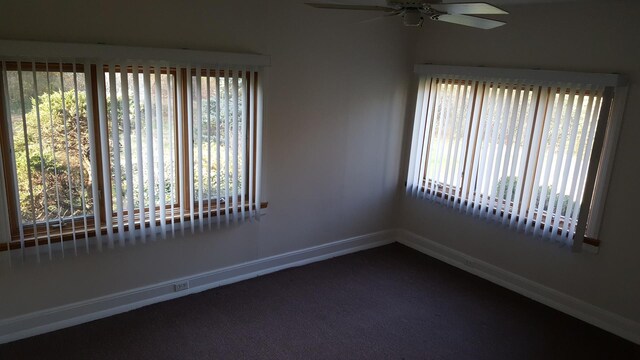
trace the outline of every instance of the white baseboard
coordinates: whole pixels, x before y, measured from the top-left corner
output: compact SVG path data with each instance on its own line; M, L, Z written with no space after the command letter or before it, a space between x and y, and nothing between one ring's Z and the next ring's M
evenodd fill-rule
M471 273L560 311L603 329L640 345L640 323L631 320L593 305L510 272L503 269L477 259L406 230L399 230L397 236L398 242L451 265Z
M350 238L321 245L252 261L191 276L105 296L2 320L0 322L0 344L9 342L76 325L136 309L148 305L180 297L292 267L299 266L359 251L392 243L396 241L397 230L388 230ZM174 284L188 282L188 290L175 292Z
M187 277L135 289L2 320L0 320L0 344L76 325L136 309L148 305L172 299L274 272L392 243L396 241L449 264L481 277L520 294L636 343L640 345L640 323L625 318L482 261L405 230L388 230L350 238L296 251L260 259ZM178 292L174 291L174 284L188 282L189 289Z

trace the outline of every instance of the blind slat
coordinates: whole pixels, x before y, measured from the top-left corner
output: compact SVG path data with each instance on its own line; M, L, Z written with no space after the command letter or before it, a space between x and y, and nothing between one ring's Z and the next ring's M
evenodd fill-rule
M234 223L238 221L238 178L239 166L238 157L239 119L238 96L239 92L238 85L238 71L234 71L232 79L232 96L233 108L232 124L233 128L232 143L232 158L233 178L232 188L233 192L232 194L233 216Z
M124 231L123 202L121 201L122 189L122 179L120 161L121 156L120 145L120 136L118 110L118 101L116 85L115 64L110 64L108 73L110 98L111 130L111 138L112 144L110 154L113 158L113 171L114 175L113 182L115 189L115 196L114 200L116 207L116 217L118 232L118 240L120 246L124 246L125 237L124 236Z
M143 242L146 235L146 226L144 226L146 217L145 195L144 184L145 163L142 139L143 139L142 124L141 102L140 95L140 85L138 67L134 66L132 70L132 78L134 103L135 125L136 155L137 174L138 184L138 213L140 225L140 235ZM135 242L135 238L132 238L133 242Z
M42 156L42 134L40 134L40 100L38 96L38 82L36 78L36 70L35 63L31 63L31 73L33 76L33 97L35 101L36 116L38 133L38 139L39 141L41 174L44 174L44 156ZM29 174L29 191L31 198L31 203L33 214L33 230L35 234L36 244L40 241L38 241L39 236L37 224L37 217L35 199L35 193L33 189L33 182L31 179L31 174ZM46 177L42 175L42 184L44 196L44 208L45 216L47 216L47 199L46 194L47 192ZM47 232L47 246L49 254L49 258L51 258L51 240L49 237L49 225L48 221L46 226ZM27 135L28 131L26 119L26 114L24 114L25 118L24 124L25 146L28 148L29 139ZM31 162L31 157L29 156L29 152L27 149L27 162ZM38 261L40 263L40 252L36 248ZM21 93L25 90L21 89ZM31 169L31 166L26 167Z
M464 159L460 158L468 139L468 132L467 130L470 122L471 110L471 106L470 102L471 98L471 92L474 88L471 81L467 80L458 110L459 112L460 120L457 128L456 129L456 140L454 156L453 155L454 162L452 165L452 176L450 181L449 194L450 197L449 202L455 205L461 194L461 187L463 175L463 167L462 167Z
M51 81L49 78L49 62L46 66L47 78L47 97L49 108L49 127L51 130L51 146L53 163L56 163L55 140L55 128L53 124L53 110L51 104ZM56 207L58 210L57 222L62 223L62 214L60 210L60 194L58 180L58 168L56 165L53 169L54 176L54 183L56 198ZM62 89L61 89L63 113L66 118L66 111L64 111L64 86L62 82L62 72L60 72L60 81ZM60 226L59 236L62 241L62 226ZM68 166L69 162L67 157L67 176L70 172ZM76 249L76 240L74 235L73 244ZM67 137L66 124L66 120L65 123L65 138ZM63 257L64 255L64 246L61 246ZM68 147L69 140L65 139L65 143ZM73 206L73 202L69 201L69 205ZM70 201L71 199L71 193L69 193ZM71 188L71 184L69 182L69 188ZM67 155L69 154L67 150Z
M159 217L161 228L161 237L166 239L166 214L165 173L164 150L163 103L162 99L161 74L161 68L156 66L154 69L155 80L154 85L155 85L156 127L157 136L153 143L156 144L157 154L157 166L156 170L158 174L159 210L160 208Z
M433 111L432 106L435 106L435 102L430 99L436 94L435 89L437 85L436 82L437 80L429 78L425 83L425 90L423 93L423 101L427 101L428 106L421 106L421 110L420 113L416 113L416 120L420 122L419 131L417 138L417 142L425 138L425 134L430 131L430 126L432 122L431 116ZM426 158L423 153L415 155L415 163L416 169L412 183L411 181L413 195L419 195L424 196L424 193L420 194L423 185L421 181L424 177ZM428 146L428 142L424 146Z
M438 94L438 88L441 86L439 78L436 82L432 82L432 90L429 96L435 101L431 101L426 114L426 122L423 131L423 137L428 140L425 145L427 153L421 156L420 170L417 189L419 195L423 185L422 178L428 173L427 158L428 153L433 146L433 142L431 136L434 130L434 123L436 122L435 115L437 109L439 109L439 103L441 98ZM431 191L430 184L424 184L425 190L421 195L424 199L427 195L427 189Z
M148 212L151 237L155 240L156 232L156 214L155 209L157 205L155 190L156 185L155 176L154 149L153 120L152 95L151 90L151 83L150 70L149 66L143 66L143 73L144 99L144 108L146 149L147 175L146 179L148 186L149 210Z
M102 214L100 202L100 193L97 184L99 184L98 159L97 149L100 147L96 140L95 136L97 129L94 116L95 112L93 94L91 91L87 91L87 121L89 144L90 164L91 172L92 192L94 219L94 223L99 225L101 224ZM90 64L84 64L85 78L88 90L93 88L93 82ZM102 250L102 231L96 231L96 242L98 250ZM87 244L87 252L90 250Z
M440 171L442 164L446 161L443 153L445 148L443 138L449 123L447 119L450 115L450 108L449 104L452 96L447 96L448 91L444 89L451 89L452 85L450 80L440 86L444 90L438 93L442 95L440 101L436 106L436 111L434 115L434 126L435 135L432 149L434 150L434 157L440 159L440 162L435 163L433 168L430 169L427 165L427 174L432 180L429 187L430 191L428 195L431 199L436 199L436 194L438 190L438 186Z
M70 215L73 219L74 214L73 197L73 190L71 169L70 150L69 142L68 121L66 105L64 79L62 69L59 73L60 77L60 86L62 109L64 129L65 149L67 172L67 181L69 192L69 199ZM75 249L76 246L76 238L75 221L72 220L71 223L73 244ZM61 250L64 258L64 244L61 242ZM61 70L62 68L61 64L59 64Z
M189 182L188 187L189 191L188 208L191 215L190 225L192 234L195 232L195 220L193 216L195 203L194 184L194 164L193 141L193 126L194 122L193 101L193 82L191 76L191 70L188 66L186 69L187 78L182 80L186 81L187 99L187 135L186 135L188 147L188 159L186 165L188 169L188 177L186 180Z
M177 138L178 150L178 174L185 174L186 165L184 162L184 145L183 147L184 129L183 123L184 121L184 106L183 104L185 100L181 88L177 93L177 113L178 117L177 124L177 130L178 134ZM184 234L185 206L186 200L185 192L186 188L185 179L186 178L182 177L178 179L179 185L179 205L180 227L181 234ZM185 80L183 76L183 70L181 69L177 71L177 83L182 84Z
M133 173L131 135L131 124L129 104L129 99L128 72L120 70L121 95L122 103L123 133L125 168L126 195L127 211L127 225L130 230L135 228L135 219L133 186Z
M417 178L415 163L419 155L416 150L418 144L418 140L420 132L419 129L423 123L421 120L422 109L424 105L424 96L426 83L430 82L430 78L425 77L421 77L419 81L418 92L416 103L416 110L415 108L412 136L409 165L407 179L413 179L413 181L407 181L405 185L406 194L413 193Z
M102 198L104 199L105 217L105 221L107 229L107 235L108 245L111 249L113 246L113 227L111 183L109 164L109 154L107 129L106 100L104 76L101 72L97 77L98 103L100 134L100 140L102 163L103 181ZM99 64L97 68L102 70L103 66Z
M222 169L221 156L221 142L223 127L222 127L221 96L221 92L222 92L220 71L216 71L216 107L215 111L216 121L216 165L217 163L216 172L216 181L217 185L216 194L216 216L217 226L220 227L221 219L221 213L220 209L221 205L220 198L221 194L221 184L222 178L221 173Z
M252 70L249 74L249 83L248 81L249 89L247 99L249 103L249 148L248 159L249 169L248 182L249 186L248 190L249 208L249 219L253 219L254 209L254 180L253 182L254 174L254 136L255 128L254 124L255 118L254 118L255 98L255 80L254 73Z
M263 90L261 82L263 78L262 70L258 71L257 95L256 106L257 106L256 143L256 193L255 198L256 216L255 214L256 220L260 218L261 195L262 155L262 142L263 120Z
M453 142L450 138L448 145L444 138L442 140L443 161L438 171L439 173L438 178L442 179L443 186L442 190L443 196L439 197L439 201L444 201L445 196L448 192L446 184L452 185L448 180L448 169L453 161L452 156ZM444 135L451 133L453 138L456 125L459 122L457 114L460 97L462 90L460 85L454 85L453 93L449 100L449 105L450 109L447 113L446 126L444 129Z
M203 116L202 111L202 82L201 69L196 66L196 74L195 78L196 82L196 90L195 94L196 100L197 111L195 111L196 121L195 119L196 127L195 131L197 136L196 145L198 150L197 153L197 158L195 163L198 169L198 215L199 230L203 232L203 189L204 185L203 172L203 165L204 167L203 156L202 131L202 120Z
M225 198L225 222L228 226L230 218L230 198L231 192L230 188L231 184L230 175L231 175L230 150L231 129L230 128L232 111L231 110L231 79L229 78L230 70L226 70L224 81L225 87L225 115L224 142L225 160L223 168L224 168Z
M168 132L169 138L169 152L171 156L174 156L174 140L176 135L175 128L174 119L177 119L174 112L175 107L174 103L176 100L174 96L172 76L171 76L169 66L165 69L167 74L166 78L166 82L168 97L167 105L169 130ZM175 236L175 209L176 199L175 195L176 189L175 162L174 160L169 161L170 195L170 216L172 236Z
M245 208L244 204L247 194L246 189L247 163L246 155L246 128L247 116L246 112L247 96L247 79L246 74L243 70L240 75L242 80L242 88L241 92L242 96L242 110L240 134L241 134L239 147L237 151L237 159L242 159L241 167L242 167L240 187L240 194L241 198L240 203L241 221L245 222Z
M212 168L211 158L212 156L212 150L211 143L212 139L211 128L212 130L211 121L211 89L210 85L211 77L211 69L206 70L206 89L207 125L207 186L208 190L207 195L208 199L208 226L210 230L212 227L212 213L213 211L211 202L212 194L212 174L211 176Z
M80 116L80 111L78 86L76 66L74 62L73 67L74 99L76 115L75 119L76 121L76 136L78 140L78 151L79 175L81 187L81 201L82 211L83 227L85 243L85 250L88 251L89 247L89 237L87 216L86 207L86 194L84 172L83 152ZM74 246L75 255L77 255L77 247Z

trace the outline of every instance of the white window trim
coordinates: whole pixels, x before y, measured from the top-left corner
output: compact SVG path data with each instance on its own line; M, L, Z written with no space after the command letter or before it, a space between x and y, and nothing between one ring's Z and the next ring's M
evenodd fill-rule
M0 57L18 59L24 57L31 59L36 58L58 59L62 61L81 62L90 61L115 62L152 62L159 64L166 62L175 65L186 65L215 66L234 65L262 67L271 65L271 56L255 54L218 52L182 49L155 48L90 44L25 41L0 40Z
M614 160L625 107L628 93L628 86L625 84L615 88L615 94L612 105L611 113L605 136L600 163L600 170L596 176L596 183L595 187L599 191L594 191L591 208L588 221L589 225L586 235L594 238L598 238L604 212L610 180L613 168Z
M418 74L434 76L441 75L452 75L450 74L478 77L501 78L506 78L532 80L538 82L547 82L588 83L593 85L618 87L627 86L626 78L618 74L598 73L590 73L563 71L528 69L463 66L437 65L427 64L416 64L413 71Z

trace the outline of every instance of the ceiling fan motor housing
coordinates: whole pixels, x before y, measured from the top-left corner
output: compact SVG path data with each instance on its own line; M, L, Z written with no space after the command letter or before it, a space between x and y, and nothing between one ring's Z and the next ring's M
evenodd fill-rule
M417 27L422 26L423 22L424 22L424 18L422 13L416 9L409 9L405 11L402 13L403 23L406 26L413 26Z
M399 6L405 8L419 8L423 7L427 4L432 3L440 3L441 1L434 0L410 1L388 0L390 1L387 1L388 5L392 7L395 6Z

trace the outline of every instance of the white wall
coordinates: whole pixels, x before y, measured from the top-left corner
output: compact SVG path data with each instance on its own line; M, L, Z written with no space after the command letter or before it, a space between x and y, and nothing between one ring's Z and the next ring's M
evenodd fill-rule
M357 25L369 14L325 12L304 7L301 0L219 0L183 2L156 0L152 3L117 0L107 2L29 0L3 3L0 15L0 39L82 42L262 53L271 55L273 65L266 71L264 189L270 212L261 222L179 239L35 265L31 264L0 272L0 319L87 299L362 234L400 226L465 253L628 318L640 321L640 238L633 227L640 190L636 187L640 166L635 157L639 154L636 138L640 137L640 88L632 85L601 232L603 244L599 255L578 254L483 223L427 203L408 200L397 202L398 178L405 176L400 153L409 147L405 109L411 110L415 77L410 76L412 62L498 66L511 66L606 72L617 71L630 75L632 83L640 81L640 51L637 45L639 34L632 15L640 13L640 5L622 2L509 6L508 26L488 32L429 22L420 30L402 28L395 19ZM25 14L35 10L37 18ZM180 9L180 3L194 4Z
M403 200L400 226L432 240L632 320L640 321L640 237L636 228L640 195L638 180L640 176L639 148L640 130L640 48L638 44L640 29L637 25L637 16L640 12L640 3L633 1L596 2L545 4L514 6L503 5L512 14L503 18L509 22L506 26L485 32L439 23L428 23L417 43L416 63L424 63L535 68L597 72L618 72L630 76L631 85L611 180L601 232L602 247L599 254L573 253L568 249L518 234L506 229L455 213L439 206L407 199ZM405 154L409 144L405 142Z
M10 272L0 271L0 319L83 300L324 243L393 227L392 214L398 179L405 108L412 62L407 53L413 35L394 21L357 24L369 15L354 13L330 13L305 7L301 1L227 0L178 2L169 0L146 2L115 0L104 2L35 0L2 3L0 14L0 39L97 43L259 53L272 56L272 65L265 73L264 197L269 203L268 214L261 222L184 238L58 261L14 267Z

